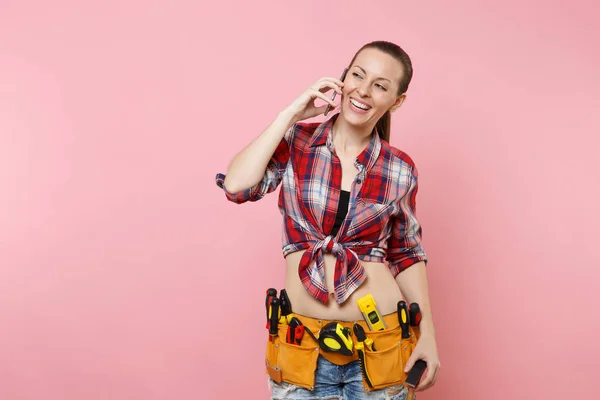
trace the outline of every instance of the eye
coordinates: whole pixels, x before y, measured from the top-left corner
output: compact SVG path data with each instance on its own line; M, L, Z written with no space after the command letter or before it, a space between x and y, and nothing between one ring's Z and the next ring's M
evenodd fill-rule
M387 89L383 86L379 84L376 84L376 86L385 91L387 91Z
M354 71L353 76L360 78L362 77L357 73L355 72Z

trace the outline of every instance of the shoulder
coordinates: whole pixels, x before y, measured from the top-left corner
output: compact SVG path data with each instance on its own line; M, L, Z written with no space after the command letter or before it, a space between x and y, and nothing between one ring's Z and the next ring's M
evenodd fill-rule
M297 122L295 125L304 132L313 134L312 133L322 124L319 122Z
M300 148L304 148L306 144L311 138L321 123L315 122L297 122L290 127L286 134L286 139L291 146L292 147Z
M387 141L383 140L381 142L382 146L382 150L391 161L391 162L400 164L404 167L416 171L417 170L416 165L412 157L404 151L397 148L391 145Z
M397 190L395 198L399 200L407 198L405 194L409 193L417 187L419 179L419 175L416 164L411 156L404 151L397 148L382 140L382 150L385 154L384 158L388 160L385 164L390 172L392 186L396 188Z

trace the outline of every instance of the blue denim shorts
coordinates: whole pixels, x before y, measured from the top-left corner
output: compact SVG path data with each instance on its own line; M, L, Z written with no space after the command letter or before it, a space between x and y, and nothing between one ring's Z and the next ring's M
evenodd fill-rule
M278 384L269 378L269 383L272 390L272 400L288 399L293 400L325 400L332 399L355 400L405 400L408 393L406 387L400 384L382 389L366 392L364 391L359 361L353 361L345 365L337 365L330 362L321 356L319 356L317 362L317 367L315 377L315 387L313 391L285 382Z

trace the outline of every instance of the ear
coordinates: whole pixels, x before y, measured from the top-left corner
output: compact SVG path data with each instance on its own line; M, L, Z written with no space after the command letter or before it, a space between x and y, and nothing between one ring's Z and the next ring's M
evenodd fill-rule
M390 109L389 108L390 113L392 113L398 109L402 104L406 98L406 93L403 93L402 95L398 97L394 104L392 105Z

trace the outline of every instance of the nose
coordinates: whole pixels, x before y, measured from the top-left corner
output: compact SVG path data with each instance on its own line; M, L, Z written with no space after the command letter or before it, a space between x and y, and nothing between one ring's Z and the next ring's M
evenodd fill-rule
M363 81L357 90L360 95L360 96L365 97L369 94L369 88L368 83Z

